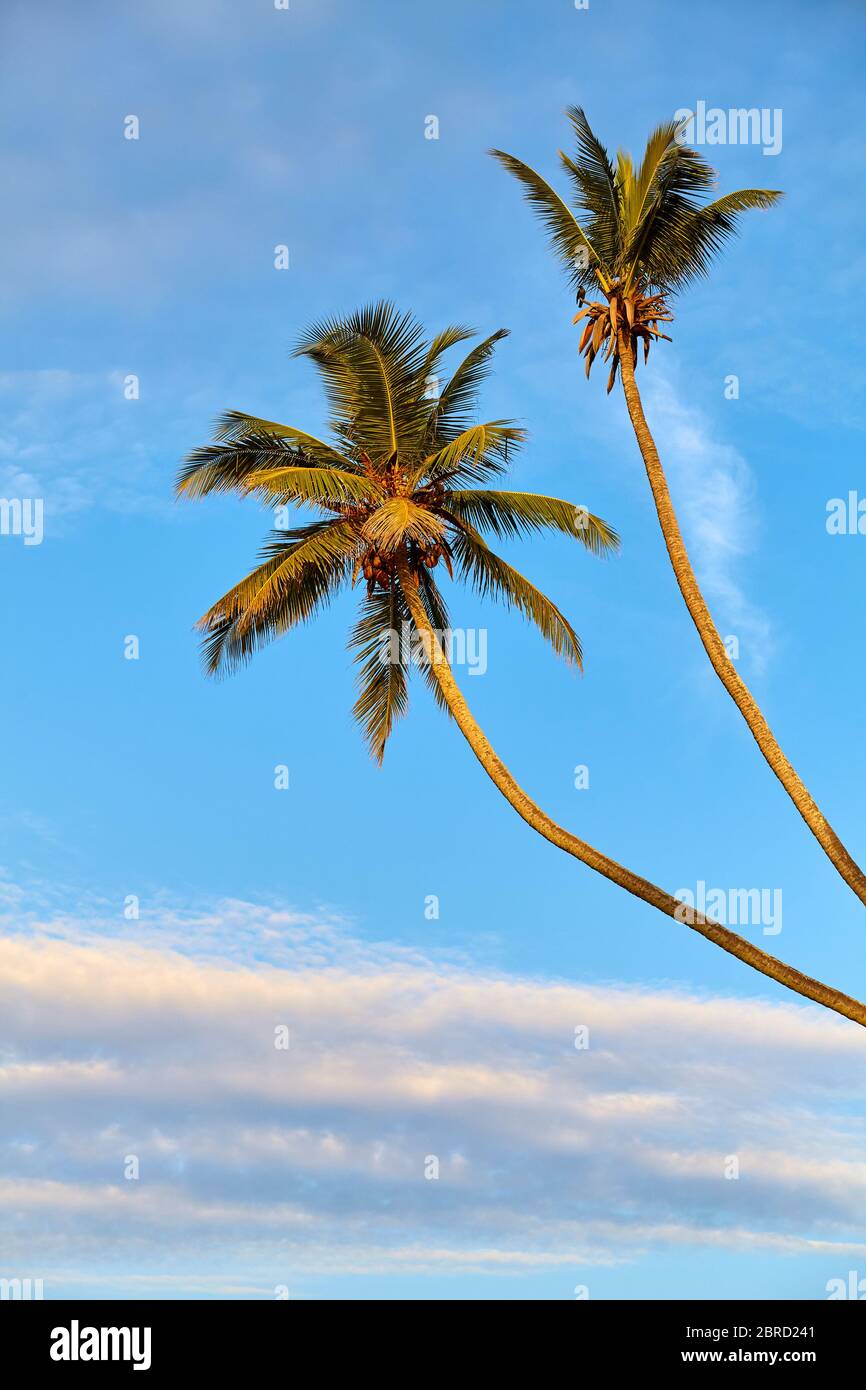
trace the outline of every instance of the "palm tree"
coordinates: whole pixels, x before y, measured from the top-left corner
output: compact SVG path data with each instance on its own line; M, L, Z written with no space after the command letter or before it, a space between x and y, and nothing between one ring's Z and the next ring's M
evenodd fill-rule
M467 327L449 327L428 342L413 317L383 302L353 315L313 326L297 348L319 368L329 403L331 443L299 429L231 410L219 419L213 442L193 452L178 477L177 492L190 498L232 490L283 509L293 504L314 508L319 517L295 529L273 531L255 568L216 602L199 621L206 671L223 674L248 660L259 647L314 616L345 586L362 582L360 612L348 642L359 666L359 692L353 711L375 759L380 763L395 720L407 711L409 668L418 665L441 706L452 715L487 774L522 818L543 837L617 884L780 983L866 1026L866 1006L794 970L719 924L685 908L681 902L557 825L523 791L474 720L445 655L450 631L446 604L435 575L443 570L511 607L533 622L559 655L581 668L581 644L569 621L549 599L487 545L481 531L505 538L545 530L561 531L598 556L615 550L619 538L603 520L560 499L488 487L503 474L524 432L508 419L472 424L474 402L502 329L474 346L439 391L435 384L445 350L473 335Z
M611 391L619 369L628 412L644 462L665 543L679 589L716 674L742 714L762 754L832 863L862 902L866 903L866 876L835 833L779 745L755 699L734 666L710 614L689 559L656 446L646 420L635 377L639 344L646 362L652 343L668 337L658 325L671 322L670 300L678 291L708 272L712 260L736 230L740 215L750 209L768 209L783 195L774 190L748 189L730 193L710 202L700 201L717 179L714 171L697 152L682 143L686 123L666 122L651 134L639 169L628 154L618 152L615 164L592 130L582 109L571 106L566 112L577 141L574 159L560 150L559 158L570 184L572 209L537 172L512 155L496 149L490 152L522 185L524 194L544 224L554 252L566 268L581 307L573 322L585 320L578 351L585 356L587 378L597 356L610 364L606 390ZM584 304L589 290L600 292L604 298Z

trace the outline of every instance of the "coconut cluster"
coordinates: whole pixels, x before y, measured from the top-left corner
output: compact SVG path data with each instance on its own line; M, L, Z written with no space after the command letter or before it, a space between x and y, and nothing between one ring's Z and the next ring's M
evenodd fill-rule
M362 565L362 572L368 586L368 594L372 594L377 583L384 588L389 588L391 581L391 570L387 559L374 550L370 550L364 558Z
M390 587L395 571L393 558L383 554L372 547L361 560L361 571L366 582L368 595L372 595L377 585L385 589ZM448 548L444 542L436 542L425 546L413 541L408 546L409 567L416 574L422 566L431 569L435 568L443 557L450 570Z

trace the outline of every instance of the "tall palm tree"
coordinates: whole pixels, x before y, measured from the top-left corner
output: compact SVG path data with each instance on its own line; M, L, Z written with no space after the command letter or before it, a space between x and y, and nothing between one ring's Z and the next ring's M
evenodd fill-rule
M454 678L446 653L450 629L446 604L435 575L443 570L517 610L536 625L557 653L580 668L583 659L578 637L564 614L526 578L488 547L481 531L505 538L545 530L562 531L599 556L617 548L617 535L603 520L560 499L492 488L524 434L509 419L472 424L474 402L502 329L475 345L440 390L432 388L445 350L473 335L470 329L451 326L426 343L419 323L384 302L355 314L313 326L297 348L319 368L329 403L331 443L292 427L231 410L219 420L213 442L193 452L178 477L178 492L190 498L232 490L281 508L294 504L313 508L320 516L293 530L271 532L258 565L214 604L199 621L206 670L213 674L235 669L263 645L317 614L342 587L362 582L360 612L348 642L360 668L354 712L375 759L380 762L396 719L407 711L409 667L418 665L441 706L452 715L487 774L522 818L543 837L617 884L780 983L866 1026L866 1006L794 970L719 924L698 913L556 824L524 792L477 725Z
M585 356L587 378L597 357L610 364L606 390L611 391L619 369L628 412L644 462L663 536L679 589L716 674L742 714L762 754L832 863L862 902L866 903L866 876L835 833L779 745L755 699L737 671L713 621L690 562L657 449L647 422L635 378L639 344L646 362L652 342L668 338L659 325L671 322L670 298L696 279L708 273L712 259L736 231L740 215L750 209L769 209L782 195L775 190L743 189L708 202L702 200L716 181L715 172L697 152L682 142L686 123L666 122L652 132L639 168L623 151L617 154L615 165L578 107L566 110L577 143L573 158L560 150L559 159L570 184L572 207L530 166L499 149L490 152L521 183L525 196L544 224L554 252L566 268L581 307L573 322L585 321L578 350ZM600 292L603 298L585 303L588 291Z

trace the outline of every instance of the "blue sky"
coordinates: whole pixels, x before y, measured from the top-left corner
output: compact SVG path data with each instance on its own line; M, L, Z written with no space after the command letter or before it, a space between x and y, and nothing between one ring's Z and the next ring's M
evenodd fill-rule
M511 329L482 402L482 417L517 416L530 432L512 484L585 503L621 531L622 555L600 563L555 537L507 552L569 614L585 645L586 675L572 675L517 618L455 593L453 621L488 629L488 671L462 684L492 742L535 798L567 827L670 890L696 885L782 890L783 930L758 944L860 998L866 993L862 911L808 835L709 669L672 581L621 396L583 379L569 294L516 187L484 152L497 144L555 179L566 104L580 102L606 144L639 150L653 124L694 104L782 110L782 148L713 146L721 187L778 186L785 203L750 220L711 278L677 303L672 344L655 351L641 385L689 542L721 631L740 639L739 665L789 755L856 858L864 855L861 619L864 537L827 535L827 501L863 487L862 333L850 303L862 279L862 118L858 86L866 24L856 3L748 5L443 3L430 7L294 0L286 13L261 0L155 0L143 7L6 4L2 24L2 158L9 197L2 222L0 496L45 498L44 544L0 537L4 751L0 823L5 908L0 992L13 1023L2 1068L3 1273L44 1276L49 1293L268 1296L282 1283L297 1297L569 1298L581 1284L595 1297L822 1296L826 1280L865 1265L862 1039L549 848L515 817L420 685L378 771L351 721L350 597L223 685L203 680L191 624L252 562L269 520L249 502L174 503L176 466L224 407L321 429L324 404L311 368L288 353L306 323L386 295L436 329L453 320ZM281 1022L293 1030L289 1066L276 1074L266 1039ZM729 1154L742 1155L739 1181L718 1177ZM440 1181L423 1180L425 1155L441 1155ZM273 789L274 765L289 765L290 791ZM140 1180L123 1180L127 1154L141 1156ZM290 270L273 269L275 245L289 245ZM140 660L124 660L126 635L140 638ZM575 765L589 766L589 790L574 789ZM572 1045L579 1024L591 1027L587 1053ZM140 898L140 920L123 919L128 894ZM123 398L127 375L140 378L140 399ZM128 114L140 118L138 141L122 136Z

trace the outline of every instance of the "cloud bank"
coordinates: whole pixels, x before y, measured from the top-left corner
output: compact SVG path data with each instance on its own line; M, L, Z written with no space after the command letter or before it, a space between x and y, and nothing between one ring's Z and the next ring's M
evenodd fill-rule
M0 1005L6 1042L0 1058L0 1129L3 1274L84 1281L96 1269L119 1296L174 1292L273 1297L275 1287L314 1273L507 1274L562 1270L563 1286L593 1266L617 1267L651 1249L678 1248L828 1254L845 1274L849 1259L866 1256L860 1218L866 1193L866 1139L863 1122L865 1040L860 1031L813 1008L509 977L359 939L340 923L236 901L198 912L164 908L136 924L24 911L13 893L0 950Z

